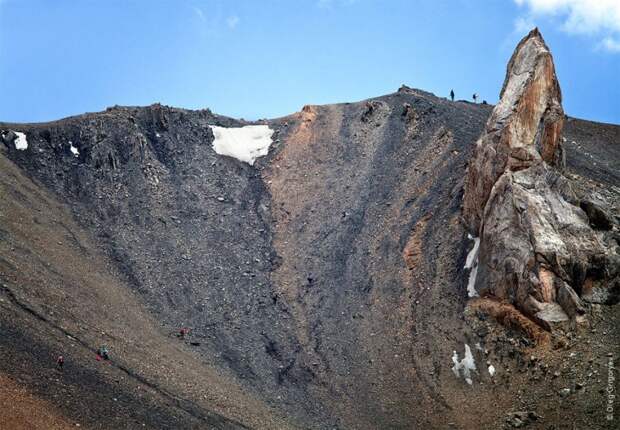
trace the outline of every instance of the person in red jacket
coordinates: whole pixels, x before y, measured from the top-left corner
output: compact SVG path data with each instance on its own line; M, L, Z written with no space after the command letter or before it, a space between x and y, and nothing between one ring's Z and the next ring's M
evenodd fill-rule
M180 329L179 333L179 337L182 339L184 339L189 335L190 329L186 327L184 327Z
M61 355L60 354L57 358L56 365L57 363L57 368L62 371L63 370L64 362L64 357Z

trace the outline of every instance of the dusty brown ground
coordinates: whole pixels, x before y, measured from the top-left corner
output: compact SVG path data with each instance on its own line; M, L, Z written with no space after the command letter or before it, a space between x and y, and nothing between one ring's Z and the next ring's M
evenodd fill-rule
M457 406L468 399L469 392L457 382L447 367L454 347L462 342L462 296L453 292L454 285L462 286L461 271L463 248L454 244L462 243L465 234L459 222L460 211L459 176L450 174L463 168L475 132L462 123L477 128L485 118L485 112L467 104L433 106L423 93L403 93L373 101L370 114L366 104L306 107L299 115L283 119L287 125L279 137L285 142L264 173L273 200L275 230L274 245L279 255L286 256L274 275L292 312L304 348L301 365L313 369L312 392L340 418L341 428L441 428L451 421L467 427L484 424L480 411L462 409ZM453 115L452 109L462 110L449 128L440 117ZM492 393L481 391L478 395L482 401L495 401Z
M0 375L0 403L2 406L0 409L0 428L4 429L23 430L27 430L41 428L46 428L52 430L57 430L76 429L75 424L68 421L54 406L30 393L24 386L3 375Z

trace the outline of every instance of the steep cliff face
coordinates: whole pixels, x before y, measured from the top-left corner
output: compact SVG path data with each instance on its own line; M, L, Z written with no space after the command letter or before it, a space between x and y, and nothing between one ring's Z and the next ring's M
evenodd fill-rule
M563 175L564 159L561 134L564 119L559 86L554 70L551 54L538 31L533 29L519 44L509 63L500 101L492 112L469 165L464 197L464 218L472 234L480 235L479 260L475 288L481 295L493 297L512 304L547 329L568 320L579 321L585 312L581 298L596 302L617 301L619 260L613 229L617 229L617 221L605 214L610 211L612 202L600 197L597 202L576 193L570 180Z

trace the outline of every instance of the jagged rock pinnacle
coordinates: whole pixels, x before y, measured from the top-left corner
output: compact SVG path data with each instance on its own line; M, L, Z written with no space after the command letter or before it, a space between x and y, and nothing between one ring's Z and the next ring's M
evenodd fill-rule
M534 28L518 45L509 63L500 101L494 109L477 144L467 172L463 209L464 220L472 233L480 236L478 273L475 288L480 294L510 303L546 329L552 329L556 324L580 318L584 311L580 296L591 296L592 287L600 288L599 296L609 296L608 286L617 283L618 254L605 233L591 229L594 224L582 209L569 180L562 175L563 157L561 138L564 117L559 84L555 73L552 56L539 31Z
M561 92L555 72L552 56L539 31L535 28L519 43L508 64L505 80L501 91L500 100L487 122L486 131L478 142L473 159L468 169L466 198L464 202L464 213L467 224L473 234L477 234L485 205L494 184L505 170L520 170L542 161L557 166L563 166L561 137L564 115L561 103Z

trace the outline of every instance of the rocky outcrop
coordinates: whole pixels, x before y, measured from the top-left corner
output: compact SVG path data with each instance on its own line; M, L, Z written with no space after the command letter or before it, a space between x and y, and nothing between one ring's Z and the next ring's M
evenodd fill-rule
M581 295L585 285L596 285L599 290L608 290L616 285L619 267L617 250L608 232L614 229L611 217L605 215L606 210L587 201L581 201L573 190L570 180L561 174L564 164L561 134L564 120L560 89L555 73L551 54L538 30L534 29L518 45L509 63L500 101L493 111L479 140L468 168L463 205L464 220L471 233L480 237L479 260L475 289L481 295L494 297L512 304L546 329L570 320L577 320L584 312Z
M472 160L468 168L467 190L464 201L464 215L471 232L477 232L480 228L484 208L493 186L504 172L520 170L542 162L560 167L564 164L560 137L564 116L561 104L561 94L550 51L536 28L519 43L508 65L507 73L500 96L500 101L493 111L487 122L485 132L479 140Z

